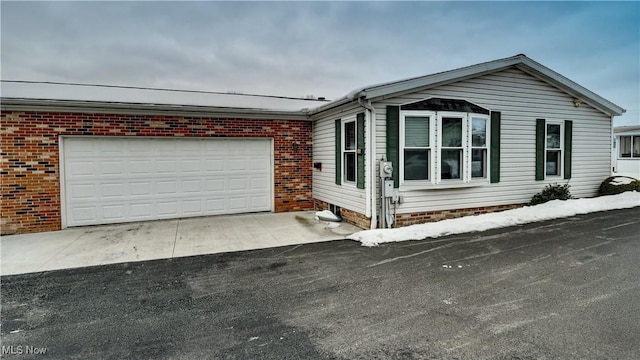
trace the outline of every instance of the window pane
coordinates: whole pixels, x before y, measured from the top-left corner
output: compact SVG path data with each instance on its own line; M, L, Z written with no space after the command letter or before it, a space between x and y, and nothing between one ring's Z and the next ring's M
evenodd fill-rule
M482 147L486 146L486 119L478 118L472 118L472 146L476 147Z
M404 152L404 180L428 180L429 176L429 150L413 150L406 149Z
M620 153L620 157L631 157L631 136L621 136L620 139L620 144L619 148Z
M548 124L547 127L547 149L559 149L560 147L560 125L554 124Z
M355 181L356 179L356 157L355 153L345 153L345 179L348 181Z
M454 149L455 150L447 149L443 149L441 152L441 179L461 179L462 150Z
M482 178L486 177L486 157L487 149L472 149L472 177L477 177Z
M546 167L546 174L549 175L559 175L560 173L560 151L547 151L546 154L547 154Z
M345 123L345 150L355 150L356 148L356 137L355 122L347 122L349 123Z
M429 117L406 116L405 119L405 147L429 147Z
M462 118L442 118L442 147L462 147Z
M633 139L633 157L640 157L640 136L634 136Z

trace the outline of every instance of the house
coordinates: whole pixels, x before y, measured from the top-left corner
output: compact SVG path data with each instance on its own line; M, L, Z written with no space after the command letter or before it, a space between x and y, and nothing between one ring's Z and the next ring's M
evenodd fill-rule
M612 156L612 162L613 166L612 171L612 175L621 175L633 177L640 180L640 126L621 126L613 129L614 137Z
M547 184L568 182L575 197L594 196L601 181L610 174L610 158L612 118L625 110L523 55L516 56L440 73L361 88L333 101L197 92L176 92L134 88L94 87L89 90L76 85L13 83L2 83L2 234L55 230L66 227L133 221L263 211L291 211L328 208L359 227L396 226L523 206Z

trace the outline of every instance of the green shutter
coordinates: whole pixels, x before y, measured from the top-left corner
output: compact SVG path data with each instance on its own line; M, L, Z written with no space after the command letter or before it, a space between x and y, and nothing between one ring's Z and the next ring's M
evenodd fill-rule
M341 175L342 171L341 165L342 153L342 148L341 127L342 127L341 123L341 119L337 119L335 122L335 183L340 186L342 183Z
M566 120L564 124L564 179L571 179L571 169L572 163L571 165L572 151L572 121Z
M490 146L490 183L496 183L500 182L500 138L501 112L491 112L491 123Z
M357 157L356 182L357 188L361 189L365 189L365 114L360 112L357 116L356 126L357 136Z
M393 173L394 187L399 188L399 150L400 140L399 127L400 129L399 122L400 115L398 106L387 106L386 113L386 139L387 161L393 162Z
M545 170L545 119L536 119L536 160L535 180L544 180Z

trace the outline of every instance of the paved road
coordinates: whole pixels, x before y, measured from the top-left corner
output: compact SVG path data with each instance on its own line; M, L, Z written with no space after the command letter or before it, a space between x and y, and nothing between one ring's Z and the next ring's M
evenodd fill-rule
M368 249L354 242L341 241L247 252L204 256L2 277L1 343L7 358L62 359L377 359L640 359L640 208L593 214L487 232L447 237L429 241L390 244ZM46 355L24 355L31 347L47 349Z

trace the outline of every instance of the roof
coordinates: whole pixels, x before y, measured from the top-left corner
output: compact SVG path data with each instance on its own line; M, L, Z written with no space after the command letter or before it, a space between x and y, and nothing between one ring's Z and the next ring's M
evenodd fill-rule
M359 99L357 98L374 101L421 89L426 89L500 71L511 67L515 67L550 84L551 85L609 115L621 115L627 110L605 99L554 71L534 61L522 53L514 56L429 75L373 85L355 89L346 96L314 109L314 114Z
M310 109L328 102L325 100L317 100L278 96L200 91L100 85L76 84L44 82L10 81L3 80L0 87L3 109L8 104L41 105L77 107L104 107L125 109L130 108L153 110L179 110L229 112L286 114L287 113L303 115Z
M640 126L621 126L617 127L613 127L613 132L616 134L627 134L625 133L634 134L640 134Z
M113 109L123 111L135 109L140 111L216 114L228 114L257 117L273 116L303 118L362 99L374 101L406 93L430 88L496 72L513 67L517 68L551 85L610 116L619 116L626 110L522 54L514 56L429 75L373 85L356 89L345 96L333 101L315 100L277 96L182 90L176 90L118 86L11 81L3 80L1 84L2 108L31 106L39 109L54 108Z

